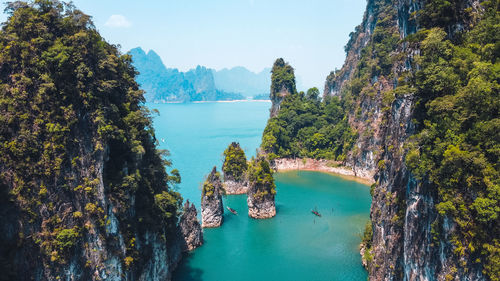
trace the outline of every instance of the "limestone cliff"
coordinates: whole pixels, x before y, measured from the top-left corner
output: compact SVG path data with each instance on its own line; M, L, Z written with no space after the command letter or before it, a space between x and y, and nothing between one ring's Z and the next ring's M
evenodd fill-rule
M7 4L8 19L0 33L0 280L168 280L181 255L182 238L177 224L182 197L170 187L181 179L176 171L166 172L161 153L157 150L150 117L143 106L143 95L134 79L136 73L128 56L120 54L116 46L108 44L99 34L86 14L58 1L35 1L28 3L18 1Z
M276 116L280 108L281 103L285 97L296 92L296 88L294 71L292 67L281 58L280 58L275 61L272 69L270 98L272 102L272 106L270 110L270 118Z
M438 23L426 20L427 28L441 25L451 40L472 25L470 14L480 14L482 9L478 1L455 1L444 8L435 1L419 1L409 0L387 1L369 0L362 24L355 29L346 47L347 59L342 69L329 75L326 82L324 95L335 95L345 98L352 98L354 106L348 116L350 125L357 130L358 136L355 147L349 154L346 163L360 174L374 176L376 183L373 187L373 198L371 210L371 219L373 226L373 248L367 252L370 280L489 280L483 274L482 265L469 258L457 258L457 247L449 240L458 225L446 217L441 223L441 235L436 235L438 193L426 178L418 180L406 167L405 158L410 137L415 134L417 125L414 121L417 96L411 87L397 87L411 83L409 76L420 68L416 60L422 50L407 37L420 29L424 23L415 19L418 12L426 5L434 5L449 12L447 18L441 17ZM440 14L440 10L436 8L435 14ZM368 66L372 70L363 72Z
M216 167L214 167L203 184L202 191L201 207L202 217L202 227L210 228L219 227L223 222L223 214L224 212L222 198L223 192L223 188L219 173L217 172Z
M249 169L249 187L247 195L248 213L251 218L264 219L274 217L276 214L275 198L276 188L273 177L273 172L267 159L262 156L258 156L257 158L252 160Z
M183 238L183 242L182 249L190 251L202 245L203 243L203 234L201 226L197 218L197 211L193 203L190 203L188 199L184 205L183 209L183 213L180 218L179 227Z

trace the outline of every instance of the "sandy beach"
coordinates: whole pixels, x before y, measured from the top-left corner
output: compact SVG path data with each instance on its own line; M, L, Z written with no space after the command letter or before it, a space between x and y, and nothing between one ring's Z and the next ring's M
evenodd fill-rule
M288 158L279 158L275 160L275 167L279 172L282 171L300 170L313 171L324 172L334 174L345 178L350 180L354 180L361 183L365 184L370 185L374 183L373 177L371 175L361 174L355 174L352 168L340 165L343 163L330 160L318 160L306 158L307 159L298 158L294 159Z

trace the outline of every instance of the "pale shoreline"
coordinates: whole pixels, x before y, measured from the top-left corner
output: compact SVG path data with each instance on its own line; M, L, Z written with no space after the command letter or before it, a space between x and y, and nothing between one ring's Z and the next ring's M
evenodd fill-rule
M346 179L352 180L366 185L370 185L374 183L373 177L368 175L356 175L353 170L349 167L338 165L340 166L334 166L339 164L338 162L326 160L318 160L306 158L306 159L299 158L295 159L285 158L279 158L274 160L275 167L278 172L295 171L299 170L306 171L313 171L327 173L342 177Z

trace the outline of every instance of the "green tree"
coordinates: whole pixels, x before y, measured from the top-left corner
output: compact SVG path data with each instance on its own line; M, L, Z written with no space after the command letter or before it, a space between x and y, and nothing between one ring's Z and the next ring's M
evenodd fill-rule
M247 160L245 154L243 150L237 142L232 142L224 152L224 161L222 169L224 173L224 180L233 180L240 181L244 179L247 168Z

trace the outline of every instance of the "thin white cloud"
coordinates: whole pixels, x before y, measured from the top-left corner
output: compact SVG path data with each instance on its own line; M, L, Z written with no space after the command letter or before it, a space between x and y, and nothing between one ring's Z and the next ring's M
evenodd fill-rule
M131 26L133 24L129 21L128 21L126 17L122 15L111 15L107 21L106 20L105 26L119 28L126 28Z

